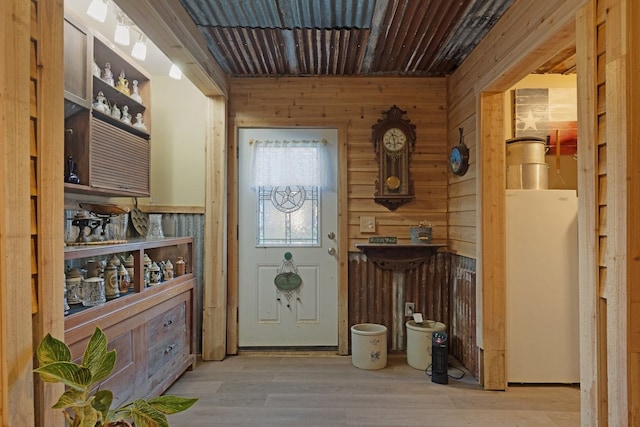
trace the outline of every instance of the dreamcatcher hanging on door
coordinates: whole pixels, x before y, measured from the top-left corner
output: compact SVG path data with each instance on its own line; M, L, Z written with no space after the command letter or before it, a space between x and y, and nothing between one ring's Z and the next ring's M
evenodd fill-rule
M284 254L284 259L277 271L278 273L274 279L274 283L277 289L277 299L280 300L280 295L284 295L287 301L287 307L290 308L290 302L292 297L295 296L299 301L300 288L302 284L302 279L299 274L296 266L292 259L292 255L289 251Z

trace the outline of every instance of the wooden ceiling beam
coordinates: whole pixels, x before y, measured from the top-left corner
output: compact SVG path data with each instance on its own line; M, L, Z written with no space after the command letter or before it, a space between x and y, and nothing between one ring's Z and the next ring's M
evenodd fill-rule
M207 96L221 96L228 97L228 78L209 50L204 38L186 11L178 0L113 0L124 12L170 60L174 62L189 79Z

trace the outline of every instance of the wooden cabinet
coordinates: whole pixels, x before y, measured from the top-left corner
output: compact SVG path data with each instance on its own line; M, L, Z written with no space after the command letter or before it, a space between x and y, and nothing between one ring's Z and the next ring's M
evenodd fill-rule
M109 196L148 196L150 192L150 138L151 120L149 108L151 77L124 53L120 51L101 35L84 28L70 15L65 20L65 159L71 158L77 164L76 173L80 182L65 182L65 190L69 192ZM130 94L136 85L141 99L135 99L102 79L108 63L116 84L121 76L127 81ZM113 115L111 111L114 106L122 113L126 110L131 117L130 124ZM96 100L99 95L104 97L108 106L106 112L96 107ZM138 117L142 118L145 128L134 126Z
M89 108L91 103L91 98L90 81L91 71L92 46L89 41L90 37L88 29L73 18L65 18L63 27L64 35L64 80L65 98L73 103L85 108ZM75 66L66 66L66 64L75 64Z
M110 349L116 349L117 361L114 371L101 387L114 391L115 405L120 405L136 398L146 398L161 394L186 370L195 365L195 314L194 307L195 277L190 269L192 254L192 238L169 238L156 240L132 240L125 244L76 247L65 248L65 260L68 265L81 265L88 260L106 259L115 254L122 256L134 255L134 266L133 291L98 306L87 308L72 307L71 312L65 319L65 342L70 346L74 358L81 358L89 338L98 325L108 337ZM171 260L174 264L179 255L187 260L187 273L153 286L145 287L142 271L145 252L153 260Z

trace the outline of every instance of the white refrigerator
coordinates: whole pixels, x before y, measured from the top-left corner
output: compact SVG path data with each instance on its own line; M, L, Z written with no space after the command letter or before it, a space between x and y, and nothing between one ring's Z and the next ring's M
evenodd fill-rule
M577 196L575 190L506 190L506 271L507 275L506 290L506 333L507 381L514 383L579 383L579 336Z

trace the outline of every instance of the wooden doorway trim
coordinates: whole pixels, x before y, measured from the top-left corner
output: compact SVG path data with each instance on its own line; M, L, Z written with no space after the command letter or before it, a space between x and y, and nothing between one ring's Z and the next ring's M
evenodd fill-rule
M226 309L227 299L227 260L228 256L227 243L227 178L225 174L228 154L227 145L227 100L222 96L208 97L208 116L205 156L206 173L205 182L205 220L203 281L202 360L223 360L226 355L226 341L225 337L227 313Z
M344 355L348 354L348 340L349 336L348 317L348 249L347 190L347 170L346 165L348 137L348 122L338 123L329 120L323 121L316 118L310 123L296 121L295 125L291 125L291 120L238 120L229 128L228 142L229 152L237 153L238 147L237 134L239 128L327 128L338 129L338 183L337 187L338 195L338 342L338 354ZM237 156L230 156L228 160L227 179L229 186L227 193L228 199L228 231L227 235L228 247L228 261L227 265L228 277L226 284L227 298L227 315L225 332L216 327L216 333L226 333L226 354L238 354L238 340L238 242L237 238L238 216L237 182L238 164Z
M480 137L477 145L478 161L478 170L477 191L479 195L478 218L477 222L481 228L479 235L477 264L479 268L478 274L481 278L478 291L482 294L482 325L483 371L484 388L492 390L506 390L506 334L505 329L506 307L506 274L505 261L506 257L505 218L505 182L504 117L504 92L488 93L479 95L479 104L480 118L477 132Z
M583 0L562 3L562 10L557 8L545 10L545 28L537 27L520 36L522 41L507 55L501 50L503 45L497 38L493 39L493 33L506 37L509 31L502 31L512 19L517 20L520 16L505 14L505 20L500 20L485 39L493 41L492 45L481 43L471 57L475 62L467 64L466 68L471 67L479 77L474 86L476 97L476 119L478 168L476 185L478 237L476 247L476 255L479 278L478 284L479 302L478 313L480 360L481 371L480 378L486 390L503 390L507 389L506 342L506 277L505 204L504 109L504 92L557 53L575 43L576 33L575 14ZM488 65L481 58L500 58L499 62ZM532 3L529 7L538 7ZM509 34L515 38L518 34Z

